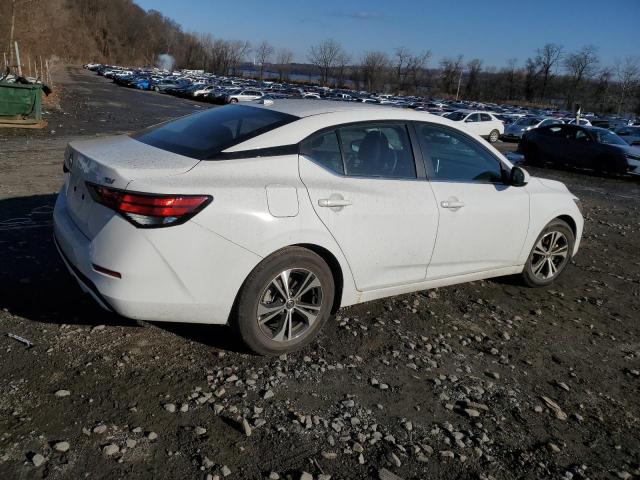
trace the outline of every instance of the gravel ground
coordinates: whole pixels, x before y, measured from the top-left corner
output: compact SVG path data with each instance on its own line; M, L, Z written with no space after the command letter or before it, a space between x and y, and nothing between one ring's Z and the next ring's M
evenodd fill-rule
M396 297L341 310L309 348L302 352L271 359L250 355L221 327L135 322L102 312L73 282L58 258L51 240L51 211L62 176L61 167L65 145L70 139L128 131L207 107L188 100L120 88L82 69L70 68L60 77L62 110L49 113L47 130L0 130L0 475L2 479L157 478L424 479L564 479L637 478L640 474L640 184L632 179L601 178L581 172L531 169L532 174L562 180L583 200L586 222L582 250L554 287L531 290L506 277ZM11 332L34 343L29 348L10 336Z

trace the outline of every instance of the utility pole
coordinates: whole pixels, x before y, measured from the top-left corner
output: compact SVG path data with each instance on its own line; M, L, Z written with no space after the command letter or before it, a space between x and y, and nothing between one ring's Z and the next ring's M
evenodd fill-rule
M463 70L461 66L458 82L456 95L456 99L454 100L458 101L459 97L460 88L461 84L461 81Z

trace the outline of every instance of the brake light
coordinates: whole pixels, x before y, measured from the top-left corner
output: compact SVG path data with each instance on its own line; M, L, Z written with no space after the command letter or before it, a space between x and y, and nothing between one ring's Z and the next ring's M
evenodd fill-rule
M207 195L180 195L152 194L127 191L103 186L87 182L88 190L95 201L117 212L137 227L144 228L151 228L177 225L186 222L210 203L214 199Z

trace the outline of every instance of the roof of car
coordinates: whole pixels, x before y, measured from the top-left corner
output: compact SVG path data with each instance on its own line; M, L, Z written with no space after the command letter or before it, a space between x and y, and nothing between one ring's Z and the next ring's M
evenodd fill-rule
M268 109L299 117L306 117L316 115L343 111L366 110L375 109L377 112L381 109L398 110L394 107L388 107L357 102L350 102L323 100L293 99L275 99L271 104L263 104L259 102L253 102L245 104L254 107Z

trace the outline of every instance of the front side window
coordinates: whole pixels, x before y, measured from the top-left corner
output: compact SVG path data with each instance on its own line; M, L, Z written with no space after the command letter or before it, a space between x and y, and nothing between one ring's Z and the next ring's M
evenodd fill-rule
M343 156L345 174L352 176L398 178L416 178L415 163L406 125L402 124L360 124L339 128L338 132Z
M303 141L300 146L300 154L305 156L322 166L336 173L344 174L344 168L336 131L334 130L328 132L322 133L309 138Z
M433 180L443 181L499 183L503 181L503 174L501 163L497 159L474 140L459 132L450 129L428 124L418 124L417 128L419 140L424 151L431 163L432 171L431 175Z
M154 126L132 135L134 139L151 146L196 159L208 159L228 148L258 135L295 121L298 117L267 109L246 106L230 105L208 110Z

